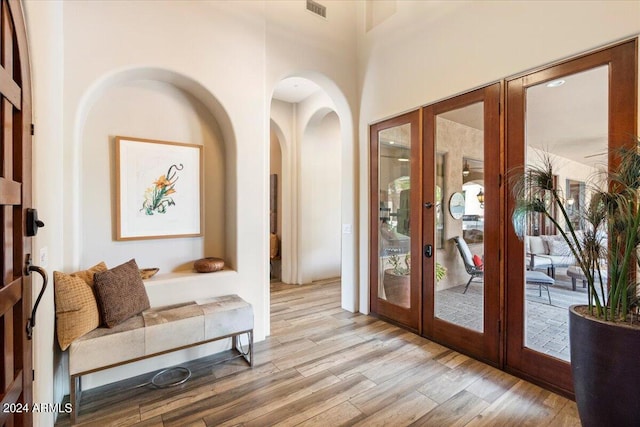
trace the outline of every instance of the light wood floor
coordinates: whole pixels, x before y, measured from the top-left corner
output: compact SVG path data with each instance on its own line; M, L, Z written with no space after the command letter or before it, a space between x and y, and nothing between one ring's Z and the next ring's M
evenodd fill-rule
M339 282L301 286L272 285L271 318L271 337L255 345L255 368L250 368L241 360L212 365L222 354L185 364L194 372L192 378L184 385L169 389L131 388L150 379L148 375L84 392L79 421L83 425L108 426L295 426L337 426L341 425L386 426L580 426L575 403L567 399L372 317L341 310ZM57 426L69 426L68 416L61 415Z

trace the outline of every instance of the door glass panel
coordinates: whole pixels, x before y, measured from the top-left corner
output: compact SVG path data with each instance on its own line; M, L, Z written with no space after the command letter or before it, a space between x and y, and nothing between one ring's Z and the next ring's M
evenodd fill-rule
M485 203L484 196L484 107L482 101L468 106L436 115L436 185L435 193L437 201L436 240L436 272L435 317L478 332L484 332L484 276L483 272Z
M378 133L379 149L379 178L378 183L379 205L379 229L378 233L379 249L379 274L378 297L390 303L409 309L411 305L410 296L411 257L410 250L410 186L411 130L411 123L383 130Z
M541 166L548 158L553 168L554 186L564 198L569 222L579 234L585 229L584 212L589 203L594 186L606 184L606 180L593 179L603 170L607 170L608 128L608 66L603 66L528 88L526 94L526 163L528 167ZM568 306L576 304L586 304L588 299L587 290L583 285L581 271L556 228L550 226L548 216L539 215L530 217L525 238L525 302L525 347L566 361L570 360L568 332ZM549 212L564 230L568 230L569 226L557 209ZM551 284L547 285L534 280L533 272ZM549 195L539 194L548 203Z

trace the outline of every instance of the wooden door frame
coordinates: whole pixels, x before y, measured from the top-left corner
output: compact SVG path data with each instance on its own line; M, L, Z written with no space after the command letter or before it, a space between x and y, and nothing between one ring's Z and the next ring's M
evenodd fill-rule
M485 218L485 254L490 254L485 260L484 293L484 324L482 333L447 322L435 316L434 294L435 290L435 257L423 257L423 324L422 328L424 336L494 366L501 366L501 296L502 270L500 258L501 238L490 238L486 230L492 230L500 237L502 228L501 224L503 195L501 186L503 169L502 165L501 134L502 130L501 110L502 82L497 82L476 90L444 100L424 107L423 122L423 202L435 204L435 193L436 129L435 120L439 114L480 102L484 105L484 122L485 206L487 210L497 214ZM432 209L423 206L423 244L435 244L435 223Z
M420 263L422 252L420 238L422 231L420 210L422 189L421 184L421 139L422 129L421 110L416 110L376 123L370 126L370 174L369 241L370 255L369 268L370 274L369 287L370 313L418 333L421 333L421 268L416 268ZM378 164L379 150L378 133L383 130L406 124L411 124L411 135L410 178L412 190L410 194L411 252L411 263L412 267L410 278L410 308L408 309L390 303L378 297L379 245L379 235L378 231L379 223L379 168Z
M611 148L618 146L631 146L635 144L633 137L637 131L638 59L637 52L638 38L629 41L515 77L507 80L506 101L506 166L508 170L523 166L525 157L525 92L528 87L605 65L609 65L609 104L608 108L609 126L609 166L614 165L617 161L615 154ZM507 202L504 221L506 225L505 244L506 260L505 264L506 318L507 325L505 369L509 372L567 396L573 397L573 384L569 363L554 358L544 357L539 353L524 346L524 255L524 246L515 233L509 216L515 206L515 200L509 195Z
M26 209L32 205L32 148L31 143L32 113L30 69L26 30L21 2L17 0L2 0L2 46L1 50L2 64L0 71L0 90L3 96L1 105L3 126L3 141L11 141L4 145L3 165L1 165L0 192L3 213L2 254L2 281L0 285L0 333L3 351L0 383L3 387L0 392L3 408L5 403L19 404L18 408L29 409L33 399L32 383L33 377L32 342L27 339L26 325L31 313L32 290L30 276L24 273L26 254L31 254L31 238L26 235ZM0 412L0 424L31 426L33 422L31 411L19 413Z

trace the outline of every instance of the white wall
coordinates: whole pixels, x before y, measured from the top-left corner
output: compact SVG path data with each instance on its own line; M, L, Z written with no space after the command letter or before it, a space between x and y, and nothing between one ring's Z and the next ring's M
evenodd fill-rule
M168 83L155 80L136 80L109 87L91 107L87 115L80 142L81 159L80 184L81 247L80 266L85 267L104 261L111 268L134 257L140 267L160 267L160 274L178 270L191 270L194 261L205 256L213 256L225 259L229 268L235 269L225 251L225 162L224 143L216 121L206 107L191 95ZM204 237L143 240L132 242L114 240L116 229L116 203L115 136L124 136L155 139L166 141L203 145L204 165L204 192L203 203L204 225Z
M341 174L341 155L340 122L335 112L328 113L320 112L318 117L311 121L307 127L302 142L301 187L303 198L302 230L306 231L308 245L303 254L303 271L309 276L309 282L325 279L339 277L341 270Z
M359 13L358 39L359 53L358 69L361 92L359 131L360 141L368 141L368 125L380 120L469 90L517 73L586 51L640 33L640 1L557 1L552 3L528 1L496 2L419 2L397 1L395 14L387 18L369 32L365 31L366 2L358 3ZM367 234L363 232L360 237L360 307L366 306L369 298L367 256L369 249ZM368 191L366 184L360 187L360 228L367 230ZM360 182L368 183L368 152L366 144L361 144L359 153L361 161Z

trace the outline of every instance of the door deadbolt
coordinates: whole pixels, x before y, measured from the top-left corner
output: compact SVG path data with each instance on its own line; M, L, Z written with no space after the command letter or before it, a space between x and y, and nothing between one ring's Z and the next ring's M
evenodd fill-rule
M433 248L431 244L428 244L424 246L424 253L425 257L430 258L433 256Z

